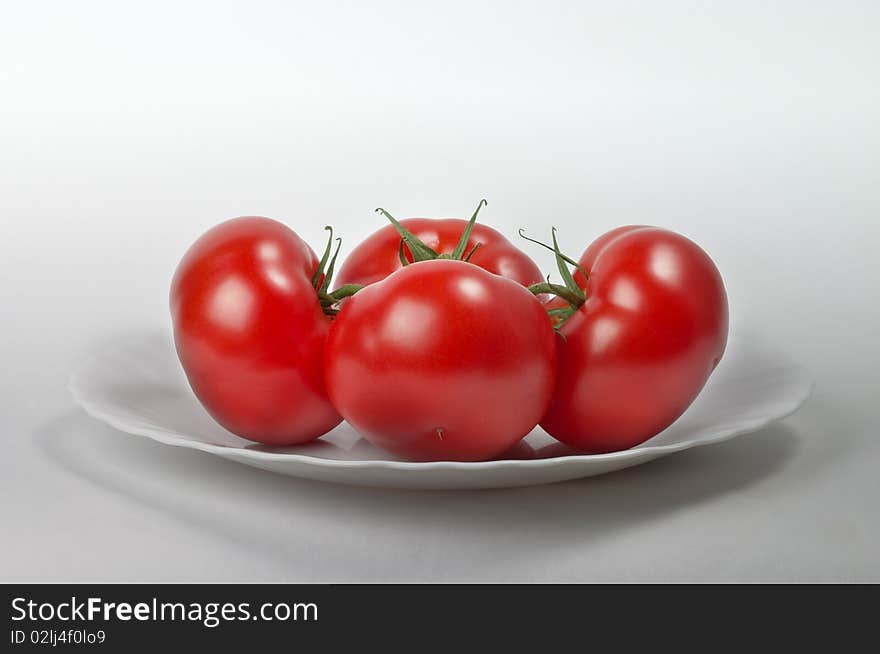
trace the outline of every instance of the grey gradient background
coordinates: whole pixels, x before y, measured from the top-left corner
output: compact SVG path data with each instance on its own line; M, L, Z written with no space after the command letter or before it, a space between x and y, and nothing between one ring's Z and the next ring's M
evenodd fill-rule
M0 4L0 437L0 580L216 580L297 581L880 580L880 421L878 417L880 196L880 5L875 2L377 2L37 2ZM175 263L192 240L215 222L234 215L261 214L285 220L316 247L323 243L323 224L334 223L349 246L382 224L371 209L380 204L399 215L466 215L481 196L491 202L482 217L513 235L518 226L543 235L553 223L574 252L607 228L633 222L667 225L699 241L715 259L728 284L734 329L750 329L810 367L818 383L813 399L795 416L756 434L609 476L533 489L461 493L364 490L285 478L117 433L79 412L65 388L71 366L113 339L168 325L166 291Z

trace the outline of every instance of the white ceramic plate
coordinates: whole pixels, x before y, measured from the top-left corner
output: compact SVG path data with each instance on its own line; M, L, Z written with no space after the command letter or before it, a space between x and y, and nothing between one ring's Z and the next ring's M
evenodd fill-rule
M169 337L164 334L146 334L107 348L78 367L71 376L70 388L78 403L90 414L120 430L168 444L195 449L272 472L318 480L358 485L428 489L465 489L526 486L592 476L629 467L696 446L716 443L756 430L795 411L808 398L813 383L805 370L782 357L776 350L758 346L754 338L732 339L724 360L692 407L670 428L634 449L602 455L582 455L571 452L537 428L501 460L476 463L443 462L417 463L398 460L364 441L345 423L314 443L284 448L262 446L237 437L216 424L197 401L186 382Z

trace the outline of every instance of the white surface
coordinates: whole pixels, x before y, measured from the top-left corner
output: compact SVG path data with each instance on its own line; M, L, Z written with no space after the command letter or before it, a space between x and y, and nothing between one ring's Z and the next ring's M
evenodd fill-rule
M813 383L805 369L781 357L776 349L758 346L756 337L732 339L725 362L714 373L698 399L676 423L647 442L628 450L598 455L579 455L537 428L498 460L479 462L410 462L392 457L360 437L345 421L316 442L290 447L269 447L240 438L220 427L199 404L188 385L167 332L132 337L79 365L71 376L70 389L76 400L90 415L120 430L168 445L196 450L258 468L295 477L360 486L392 488L466 490L530 486L588 477L617 471L698 446L720 443L757 430L793 413L808 399Z
M876 83L880 6L875 2L792 2L585 2L311 3L77 2L5 3L0 11L0 302L0 422L4 439L0 467L0 580L566 580L880 580L880 413L877 406L880 221L880 89ZM292 479L120 434L83 414L65 388L71 368L111 339L167 326L167 289L175 262L200 232L225 217L255 212L286 220L314 245L323 243L323 225L332 222L350 245L381 224L372 209L381 204L397 215L463 215L483 196L491 203L480 216L513 236L518 226L538 237L556 223L566 247L576 253L594 236L620 223L649 222L679 230L701 243L716 261L728 286L734 327L753 329L806 365L818 382L813 396L795 416L752 435L606 476L534 488L472 492L370 490ZM523 244L549 272L553 263L540 251Z

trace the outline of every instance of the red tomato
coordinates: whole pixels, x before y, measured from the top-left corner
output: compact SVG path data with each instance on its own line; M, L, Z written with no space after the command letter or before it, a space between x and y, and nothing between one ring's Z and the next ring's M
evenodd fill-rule
M694 400L725 352L728 329L728 304L721 276L708 255L692 241L671 231L643 226L621 227L598 238L584 253L578 262L589 275L588 279L578 270L573 280L586 292L586 301L560 327L558 376L554 396L540 425L554 437L584 452L599 453L628 449L659 433L677 419Z
M330 396L338 410L355 429L375 445L410 459L422 461L444 460L477 461L498 456L532 430L545 411L553 389L556 359L555 335L541 303L521 285L465 262L439 259L409 265L350 297L332 325L325 355L326 377Z
M330 323L316 295L323 276L316 253L291 230L277 221L259 217L241 217L222 223L207 232L189 249L175 272L171 290L171 307L177 351L190 385L205 408L223 427L243 437L272 445L297 444L317 438L342 421L327 397L323 379L323 352Z
M497 275L511 279L524 286L529 286L543 281L543 275L532 259L513 245L497 230L476 222L465 249L469 253L477 243L481 244L468 261ZM389 224L374 233L358 245L347 257L338 275L338 285L355 284L364 286L380 281L403 266L399 256L401 236L393 225ZM467 220L454 218L444 219L410 218L399 222L428 246L440 254L450 255L459 243L460 238L468 224ZM410 263L414 260L408 247L404 245L404 255Z

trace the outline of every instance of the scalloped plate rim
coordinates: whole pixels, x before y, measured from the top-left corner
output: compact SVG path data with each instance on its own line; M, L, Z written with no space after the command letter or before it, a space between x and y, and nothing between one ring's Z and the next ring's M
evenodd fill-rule
M366 460L331 459L295 453L266 452L201 442L177 433L160 434L155 428L142 428L123 422L86 399L81 391L80 376L100 355L95 355L82 362L70 375L68 387L76 402L92 417L120 431L155 441L166 445L191 449L238 461L255 460L277 462L298 462L306 465L330 468L385 469L412 471L427 470L473 471L497 468L537 468L634 458L641 454L666 455L705 445L712 445L759 430L796 412L812 394L815 384L805 367L798 364L790 364L791 368L797 370L805 383L801 393L791 400L790 406L784 411L706 436L662 445L650 445L650 441L630 449L601 454L574 454L534 459L499 459L477 462L442 461L426 462L413 462L376 459Z

